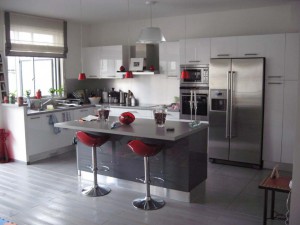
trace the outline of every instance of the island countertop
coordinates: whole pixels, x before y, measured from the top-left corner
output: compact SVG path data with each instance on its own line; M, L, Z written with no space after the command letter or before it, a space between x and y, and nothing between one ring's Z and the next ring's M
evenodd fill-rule
M170 141L175 141L188 136L192 134L196 133L208 127L208 123L202 122L199 126L191 128L188 122L174 121L166 121L165 127L161 128L156 126L155 121L150 119L136 119L132 124L128 125L123 125L117 128L111 129L111 125L113 121L118 121L118 117L110 117L108 122L100 121L84 121L78 120L59 123L55 123L55 127L64 128L89 132L95 132L111 134L118 135L123 135L135 137L148 138ZM174 131L167 131L167 128L174 128Z

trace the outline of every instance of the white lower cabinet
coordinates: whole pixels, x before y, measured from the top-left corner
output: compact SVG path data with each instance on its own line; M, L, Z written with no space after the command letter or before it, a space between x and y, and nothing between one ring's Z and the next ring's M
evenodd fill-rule
M86 108L78 109L74 110L74 119L76 120L80 119L89 115L95 115L95 109L97 108L93 107L89 107L91 108Z
M60 132L56 133L57 128L56 128L51 124L49 122L51 115L56 117L58 122L61 122L74 119L73 112L72 110L66 111L51 113L41 114L37 115L27 116L26 127L27 140L26 138L27 146L27 154L30 156L28 157L47 152L51 150L60 148L71 145L74 134L73 130L64 129L60 129L59 128Z
M283 116L283 126L282 147L281 162L286 163L293 163L293 152L296 151L297 144L296 137L297 126L298 110L298 81L285 81L284 89L284 93Z
M125 108L114 108L112 107L110 112L110 116L120 116L121 113L126 112L130 112L137 118L151 119L154 118L153 115L153 110L149 109L141 109Z
M293 152L296 146L297 108L298 82L296 81L266 80L265 99L264 124L263 158L263 160L273 162L292 163L292 158Z

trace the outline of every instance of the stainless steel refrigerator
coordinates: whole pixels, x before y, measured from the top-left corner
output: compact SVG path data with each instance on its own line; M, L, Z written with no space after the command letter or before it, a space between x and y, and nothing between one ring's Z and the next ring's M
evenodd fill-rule
M210 107L209 112L209 157L211 161L245 165L249 166L258 167L262 167L262 151L263 129L264 90L264 72L265 58L233 58L231 59L211 59L209 70Z

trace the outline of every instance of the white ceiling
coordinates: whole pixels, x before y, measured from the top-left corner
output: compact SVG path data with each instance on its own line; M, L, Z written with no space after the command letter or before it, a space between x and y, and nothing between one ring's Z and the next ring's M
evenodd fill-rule
M31 14L66 19L64 20L81 21L87 23L93 23L110 22L127 20L150 19L150 7L145 4L145 0L129 0L129 18L128 15L128 0L81 0L82 4L80 8L80 0L0 0L0 9L4 10L20 12ZM298 1L300 0L157 0L157 4L152 6L152 13L153 17L166 17L217 11L235 9L269 6L291 2Z

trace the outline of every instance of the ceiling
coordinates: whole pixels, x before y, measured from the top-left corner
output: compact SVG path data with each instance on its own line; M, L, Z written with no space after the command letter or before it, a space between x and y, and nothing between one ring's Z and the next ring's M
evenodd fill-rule
M29 14L40 15L51 17L60 18L77 22L81 21L84 23L92 23L113 22L125 20L129 20L150 19L150 6L146 5L144 0L129 0L129 17L128 14L128 0L0 0L0 9L10 11L21 12ZM180 16L184 15L226 10L235 9L252 8L276 5L291 2L300 1L298 0L157 0L157 4L152 5L152 14L153 18L158 17Z

